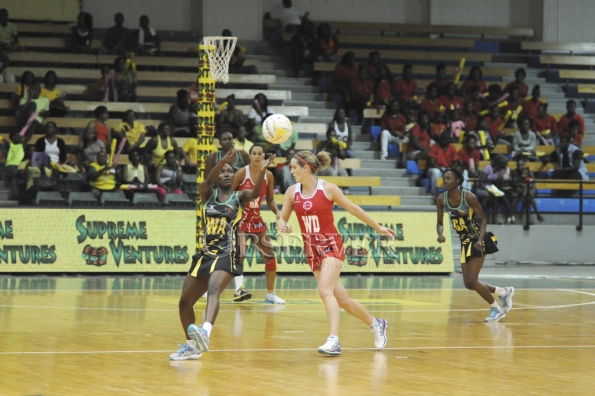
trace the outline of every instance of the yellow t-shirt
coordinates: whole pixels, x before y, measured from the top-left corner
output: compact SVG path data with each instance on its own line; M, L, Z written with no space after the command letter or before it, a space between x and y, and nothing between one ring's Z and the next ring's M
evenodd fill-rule
M116 186L116 182L115 173L107 172L101 175L101 176L94 180L90 180L90 185L100 190L105 191L113 190ZM105 166L100 165L96 162L92 162L89 167L89 173L92 173L93 171L98 172L104 169Z
M141 134L146 133L146 130L144 125L137 121L134 121L132 129L127 122L123 122L118 125L113 130L120 133L124 132L127 140L130 145L136 144L140 138ZM142 148L147 142L145 141L141 146Z
M237 138L233 140L235 141L234 148L236 150L243 150L249 153L250 149L255 144L247 139L244 140L244 143L240 142Z
M44 87L41 91L40 96L40 97L44 97L48 99L50 103L59 97L60 97L61 93L61 91L55 88L55 89L50 91Z
M38 99L32 99L31 101L36 103L37 107L36 111L37 115L35 119L40 123L44 122L43 121L43 117L39 114L43 111L49 111L50 109L50 104L48 99L40 96Z
M197 163L198 142L196 138L189 138L182 148L182 150L188 154L189 158L193 163Z

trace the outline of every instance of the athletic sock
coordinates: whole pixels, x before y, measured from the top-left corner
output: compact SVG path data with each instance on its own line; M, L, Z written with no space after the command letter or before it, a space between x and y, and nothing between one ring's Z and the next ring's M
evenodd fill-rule
M205 322L202 327L206 331L208 336L210 337L210 336L213 326L211 323L207 322Z
M330 335L329 338L335 338L333 339L337 342L339 342L339 337L334 335Z
M501 297L505 295L506 293L506 292L505 288L499 287L495 287L495 294L496 294Z
M499 305L495 300L494 303L493 303L489 305L493 308L496 308L500 310L501 309Z
M243 282L244 276L242 275L238 276L237 275L234 279L235 284L235 288L236 292L243 284Z
M186 344L195 349L197 348L197 346L196 341L192 340L186 340Z

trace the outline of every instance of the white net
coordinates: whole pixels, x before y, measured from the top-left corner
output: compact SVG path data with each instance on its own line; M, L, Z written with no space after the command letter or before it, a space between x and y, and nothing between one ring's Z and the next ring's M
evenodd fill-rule
M226 83L229 81L228 69L230 60L236 45L237 37L228 37L212 36L210 37L203 37L204 45L208 56L211 75L214 80Z

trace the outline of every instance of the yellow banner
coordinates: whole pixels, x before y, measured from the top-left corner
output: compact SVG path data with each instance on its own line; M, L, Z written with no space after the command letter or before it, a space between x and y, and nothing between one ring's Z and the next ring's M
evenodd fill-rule
M194 252L196 212L187 210L112 210L90 209L18 209L14 210L0 210L0 272L107 272L112 273L187 272ZM435 215L431 213L368 212L373 218L396 231L398 239L392 244L378 238L374 231L346 212L335 212L335 224L344 241L346 252L344 272L445 273L454 271L449 227L445 231L446 243L441 245L436 242ZM274 214L265 210L263 217L269 228L277 259L278 272L310 272L304 253L301 236L295 215L289 220L295 234L283 237L276 232ZM264 261L250 243L246 249L245 272L264 272Z

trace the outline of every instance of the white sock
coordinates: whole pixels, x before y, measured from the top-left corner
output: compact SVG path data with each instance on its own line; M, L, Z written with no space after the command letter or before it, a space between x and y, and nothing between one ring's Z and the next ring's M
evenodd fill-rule
M210 336L213 326L211 323L208 322L204 322L202 328L206 331L208 336L210 337Z
M336 342L339 342L339 337L334 335L330 335L329 338L334 338Z
M494 303L490 304L491 307L494 308L500 309L500 306L499 305L495 300Z
M501 297L505 295L506 293L506 292L505 288L499 287L495 287L495 294L496 294Z
M186 344L195 349L197 348L196 341L192 340L186 340Z
M234 277L235 287L236 292L243 284L244 276L242 275L238 276Z

